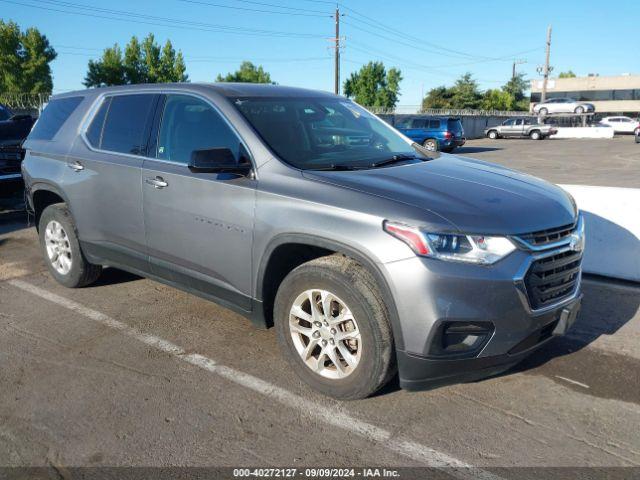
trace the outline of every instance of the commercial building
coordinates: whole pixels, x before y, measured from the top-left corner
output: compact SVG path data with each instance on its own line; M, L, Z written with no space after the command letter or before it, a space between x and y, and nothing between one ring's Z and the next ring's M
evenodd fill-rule
M548 80L547 89L547 99L568 97L577 100L592 103L595 107L597 116L613 115L628 115L636 118L640 113L640 75L621 75L619 76L595 76L568 78L552 78ZM534 80L531 84L531 105L541 102L542 80Z

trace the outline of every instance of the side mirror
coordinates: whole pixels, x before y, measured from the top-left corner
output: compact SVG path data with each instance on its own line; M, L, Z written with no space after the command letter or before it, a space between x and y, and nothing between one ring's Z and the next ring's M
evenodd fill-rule
M238 162L235 156L231 150L227 148L213 148L209 149L196 150L192 151L190 160L187 167L193 172L208 173L214 173L225 172L246 175L251 171L251 163L243 155Z

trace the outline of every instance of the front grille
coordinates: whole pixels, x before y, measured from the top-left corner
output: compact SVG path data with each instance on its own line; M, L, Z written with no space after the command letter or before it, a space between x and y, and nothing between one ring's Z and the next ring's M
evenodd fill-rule
M518 236L520 239L530 245L536 247L548 245L562 240L570 236L576 228L576 223L565 225L565 226L548 229Z
M582 252L566 251L535 260L530 267L525 277L525 285L531 309L539 309L558 302L572 295L576 289L580 274Z

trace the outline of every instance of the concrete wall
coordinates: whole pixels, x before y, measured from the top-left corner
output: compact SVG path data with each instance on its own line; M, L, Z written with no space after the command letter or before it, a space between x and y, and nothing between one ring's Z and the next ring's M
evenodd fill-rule
M584 272L640 282L640 189L574 185L559 185L571 193L585 216L586 244L583 266Z

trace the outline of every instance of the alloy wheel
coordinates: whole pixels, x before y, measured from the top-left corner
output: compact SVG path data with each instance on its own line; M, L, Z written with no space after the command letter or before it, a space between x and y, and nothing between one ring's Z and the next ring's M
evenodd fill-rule
M68 274L72 266L72 255L69 238L63 227L59 222L52 220L46 226L44 237L48 259L55 270L62 275Z
M291 307L288 322L291 337L296 350L305 364L313 371L323 377L333 379L341 379L350 375L357 367L360 361L362 352L362 340L360 331L353 315L346 303L329 291L317 289L303 291L294 301Z

